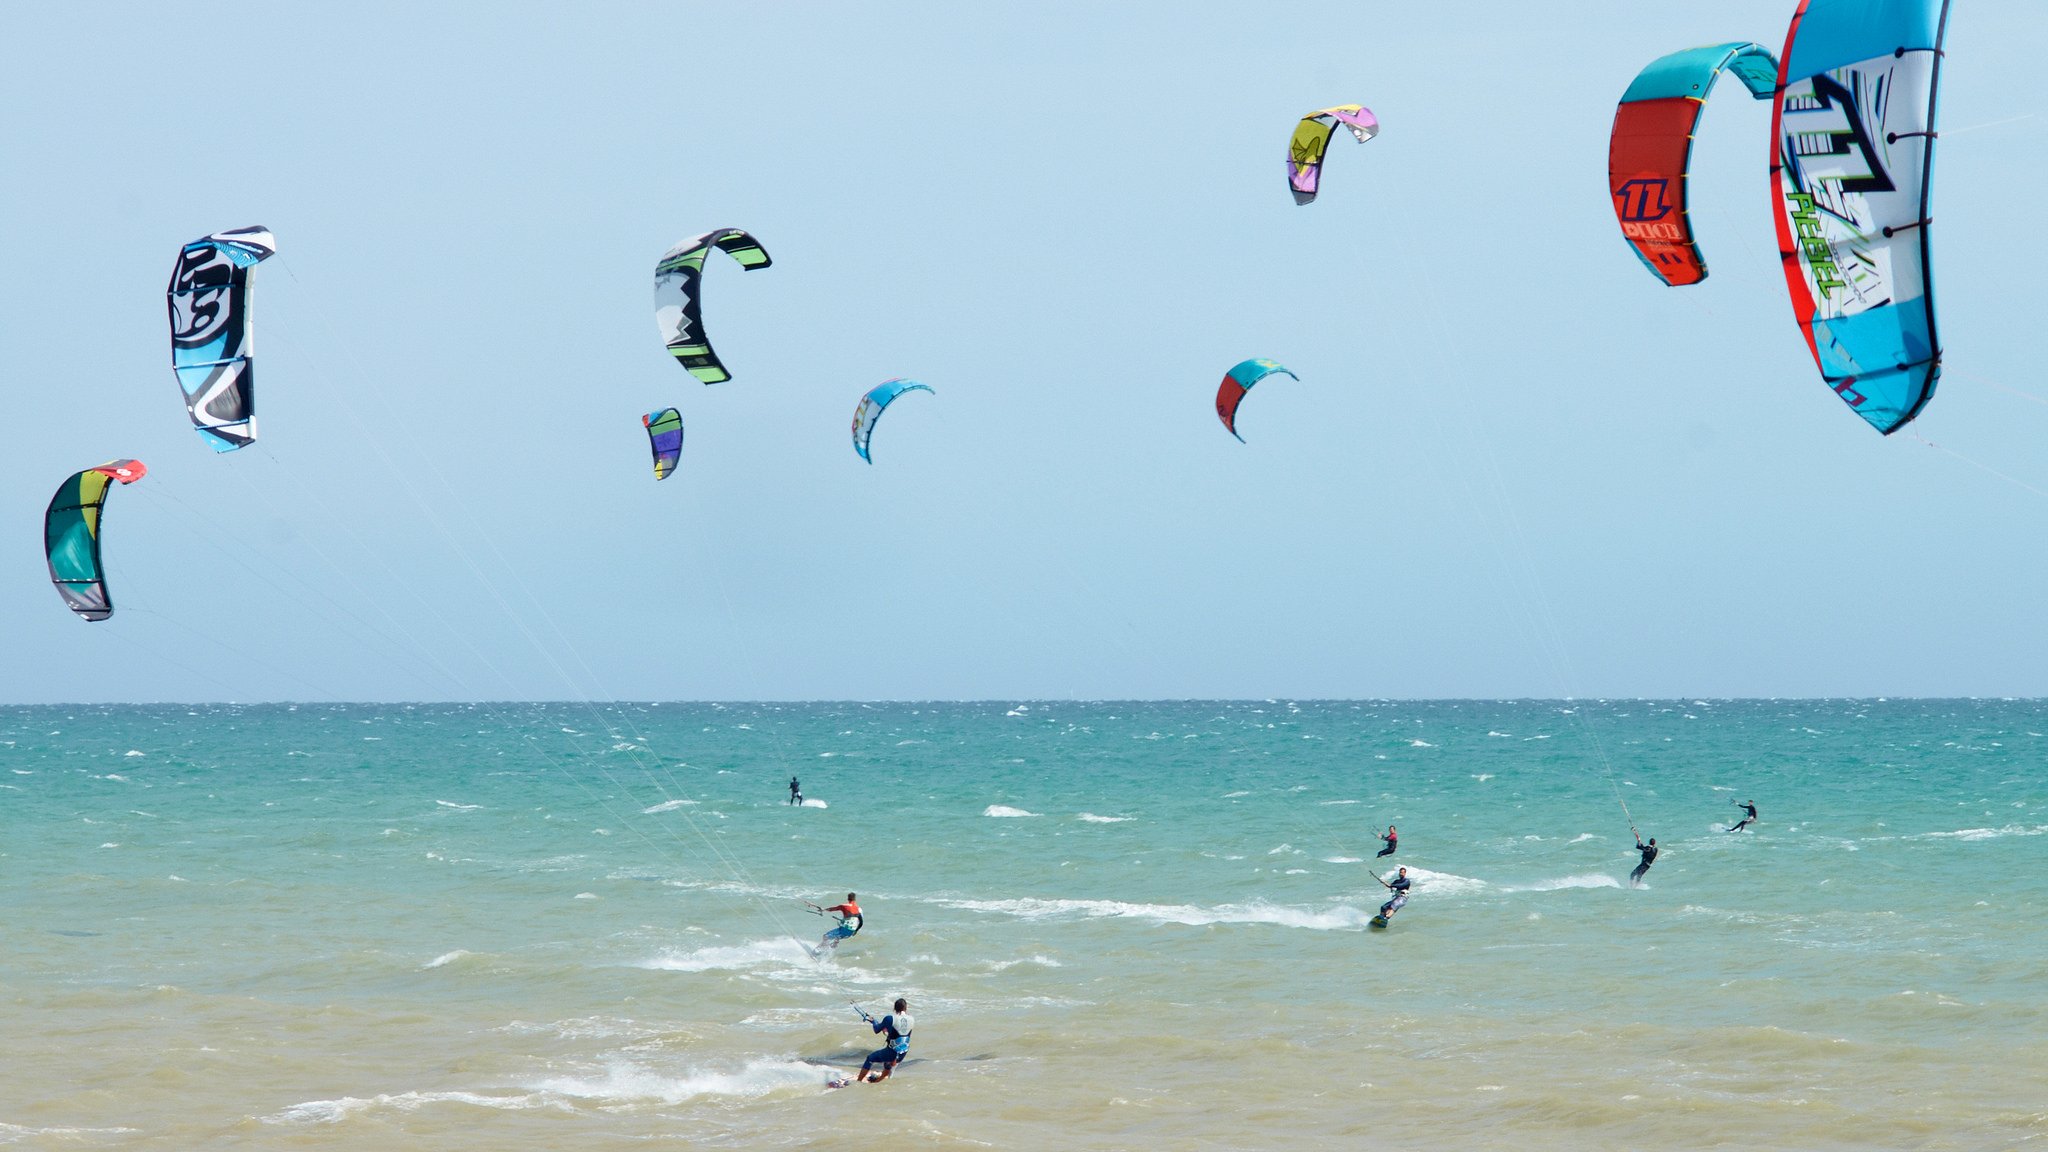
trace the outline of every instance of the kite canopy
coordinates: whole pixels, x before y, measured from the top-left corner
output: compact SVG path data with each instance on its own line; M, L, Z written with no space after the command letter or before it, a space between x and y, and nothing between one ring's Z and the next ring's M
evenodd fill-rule
M1297 206L1313 202L1318 193L1320 177L1329 144L1338 125L1344 125L1361 144L1380 133L1379 123L1373 113L1361 105L1352 104L1321 109L1304 116L1296 126L1289 145L1288 170L1290 190Z
M173 364L191 420L204 441L220 453L241 448L257 439L253 399L253 344L248 301L248 270L275 253L275 238L263 227L249 227L210 235L182 247L167 292Z
M872 464L869 448L869 442L876 424L884 410L901 394L915 390L935 394L929 386L908 378L895 378L877 386L866 393L857 407L852 424L853 447L862 459Z
M657 264L654 293L658 328L667 348L680 364L707 385L731 379L703 332L700 297L704 261L713 246L733 257L745 271L768 267L772 263L768 254L749 233L737 228L715 230L681 242L667 252Z
M68 608L90 622L110 618L114 610L103 572L100 538L102 507L112 482L131 483L145 476L147 467L137 460L121 459L73 474L57 489L46 511L45 525L47 561L51 580Z
M657 481L667 478L674 471L679 459L684 437L683 423L679 411L673 407L643 416L643 424L647 431L653 456L654 474Z
M1776 83L1777 62L1763 45L1744 42L1693 48L1661 57L1644 68L1621 96L1610 139L1609 188L1622 233L1648 269L1670 286L1695 284L1708 276L1704 259L1694 239L1688 212L1689 163L1692 140L1712 86L1724 70L1734 74L1757 100L1769 99Z
M1946 0L1802 0L1788 30L1777 81L1772 172L1778 245L1794 313L1826 384L1874 428L1887 435L1913 420L1935 393L1941 357L1931 285L1929 192Z
M1272 359L1257 358L1243 361L1230 369L1219 386L1216 398L1216 411L1224 426L1242 443L1244 438L1236 431L1234 422L1238 408L1250 388L1269 375L1280 373L1299 379L1292 371Z

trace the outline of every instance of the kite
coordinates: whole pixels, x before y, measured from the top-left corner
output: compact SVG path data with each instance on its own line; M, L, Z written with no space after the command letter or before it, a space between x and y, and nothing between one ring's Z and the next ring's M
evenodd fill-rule
M733 257L745 271L768 267L772 263L768 254L746 231L728 227L687 239L669 250L657 264L654 289L657 326L668 350L682 366L707 385L732 379L713 350L703 330L701 310L701 283L705 259L713 246Z
M130 484L146 475L146 466L137 460L121 459L79 472L68 478L55 492L45 516L46 554L51 580L67 607L88 621L103 621L114 613L105 579L101 554L102 507L113 481Z
M1252 386L1273 373L1283 373L1294 379L1300 379L1292 371L1272 359L1255 358L1243 361L1231 368L1219 387L1216 398L1216 411L1224 426L1242 443L1244 438L1235 429L1235 417L1239 406Z
M654 462L654 474L657 481L664 479L673 472L679 459L684 437L684 427L679 411L673 407L644 415L643 422L648 434Z
M1380 133L1379 122L1370 110L1355 104L1321 109L1304 116L1296 126L1289 145L1288 164L1289 188L1297 205L1305 205L1315 200L1319 189L1320 176L1330 142L1339 124L1344 125L1361 144Z
M1693 48L1661 57L1645 67L1625 91L1618 106L1610 139L1609 186L1621 231L1645 266L1668 286L1697 284L1708 276L1704 258L1695 241L1688 213L1689 166L1692 140L1711 89L1724 70L1736 76L1757 100L1770 99L1776 82L1777 62L1763 45L1743 42Z
M274 254L276 247L273 235L261 226L216 233L187 244L181 249L167 293L173 365L191 420L202 439L219 453L247 446L257 438L253 396L253 346L248 297L249 269Z
M866 393L857 407L852 425L853 446L862 459L872 464L872 459L869 453L869 442L876 424L885 409L899 396L908 391L919 390L935 394L929 386L907 378L895 378L880 384Z
M1941 359L1931 282L1929 194L1946 0L1802 0L1788 30L1776 87L1771 168L1778 245L1794 314L1825 383L1869 424L1887 436L1917 416L1935 393Z

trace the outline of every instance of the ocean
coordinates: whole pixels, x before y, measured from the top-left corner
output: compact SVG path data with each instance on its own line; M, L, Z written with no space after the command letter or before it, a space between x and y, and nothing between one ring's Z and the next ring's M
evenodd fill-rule
M2015 1148L2048 1136L2048 703L2033 701L1293 701L75 707L0 708L0 1145L55 1149L1206 1148ZM916 1017L909 1062L886 1084L827 1089L878 1044L856 1009L879 1015L900 995ZM806 950L831 925L801 903L835 904L851 890L868 915L864 931L822 961ZM1367 927L1394 864L1417 882L1387 930ZM1664 851L1636 890L1631 822ZM1760 823L1731 835L1739 800L1757 803ZM1386 823L1400 827L1398 854L1375 859ZM786 803L792 774L810 803Z

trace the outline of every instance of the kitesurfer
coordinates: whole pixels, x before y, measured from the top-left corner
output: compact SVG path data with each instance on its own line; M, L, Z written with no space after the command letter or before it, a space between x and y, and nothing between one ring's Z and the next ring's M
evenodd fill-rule
M1395 826L1389 825L1385 834L1376 837L1385 842L1386 847L1376 854L1376 859L1394 854L1397 850L1398 836Z
M1740 831L1757 820L1757 810L1753 802L1745 801L1733 801L1736 805L1745 811L1745 817L1739 822L1728 829L1729 833Z
M1413 882L1407 877L1407 869L1403 867L1398 870L1396 878L1390 882L1383 880L1379 881L1392 892L1393 896L1379 908L1379 917L1386 919L1399 910L1408 902L1408 894Z
M793 774L789 782L790 797L789 804L794 805L800 805L803 799L798 778Z
M862 1018L869 1023L873 1032L885 1034L885 1046L867 1056L856 1079L878 1084L890 1076L895 1066L906 1058L914 1020L907 1010L907 1000L900 997L893 1002L893 1011L878 1021L861 1010ZM877 1065L881 1070L872 1077L868 1075L870 1068Z
M824 934L819 943L819 950L834 949L843 941L857 934L864 925L864 917L858 905L855 893L849 892L843 904L827 907L821 907L806 901L807 906L820 915L837 914L840 918L839 924Z
M1630 874L1629 880L1632 887L1639 886L1643 876L1654 862L1659 852L1654 836L1645 844L1638 834L1636 848L1641 854L1641 862Z

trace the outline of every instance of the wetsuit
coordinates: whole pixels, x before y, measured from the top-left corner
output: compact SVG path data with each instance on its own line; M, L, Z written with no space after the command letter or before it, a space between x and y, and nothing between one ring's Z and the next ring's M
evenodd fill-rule
M1380 907L1379 914L1383 919L1404 907L1408 900L1408 892L1413 882L1408 877L1398 877L1385 885L1393 891L1393 896Z
M1386 847L1376 854L1376 859L1394 854L1397 848L1398 834L1390 827L1388 833L1379 838L1385 841Z
M789 784L790 793L791 793L789 804L796 805L802 803L802 796L800 790L800 785L798 779L793 776Z
M1641 862L1631 873L1629 878L1631 885L1639 884L1642 877L1657 857L1659 850L1654 844L1645 845L1638 840L1637 849L1642 853Z
M881 1020L869 1020L872 1030L877 1033L886 1033L886 1043L884 1047L868 1055L861 1068L860 1077L865 1078L871 1066L878 1065L886 1072L906 1058L911 1033L914 1021L911 1013L885 1015Z
M1746 813L1744 819L1727 830L1731 832L1739 831L1755 821L1757 817L1755 804L1738 804Z
M823 909L825 913L837 913L841 915L841 923L827 932L821 940L820 946L836 948L840 942L857 934L864 925L864 916L856 903L847 903Z

